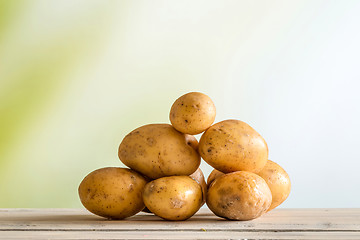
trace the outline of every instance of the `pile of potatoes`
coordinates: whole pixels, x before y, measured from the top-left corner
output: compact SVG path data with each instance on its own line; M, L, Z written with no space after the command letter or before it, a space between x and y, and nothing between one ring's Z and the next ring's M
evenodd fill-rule
M258 217L280 205L289 195L291 187L289 176L281 166L268 159L268 148L264 139L254 129L244 122L237 120L225 120L212 125L215 119L216 111L214 103L207 95L197 92L191 92L182 96L175 101L170 110L170 124L150 124L137 128L124 137L119 147L118 154L121 162L130 168L109 167L96 170L87 175L81 183L78 190L81 202L89 211L97 215L112 219L124 219L142 211L153 213L166 220L186 220L195 214L205 202L211 211L219 217L235 220L250 220ZM199 167L201 158L214 168L206 182L203 174ZM198 142L194 135L204 132Z

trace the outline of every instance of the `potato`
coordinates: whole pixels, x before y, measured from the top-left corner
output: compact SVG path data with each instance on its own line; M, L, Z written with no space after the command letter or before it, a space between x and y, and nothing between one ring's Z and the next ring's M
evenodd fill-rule
M189 175L195 172L200 164L200 156L191 145L193 145L193 139L187 135L179 132L170 125L168 124L149 124L136 129L127 135L120 144L118 154L121 161L127 166L145 175L152 179L154 179L166 176L179 175Z
M211 99L206 95L202 93L196 92L191 92L182 96L175 101L171 108L169 117L172 125L176 129L181 132L194 135L202 132L209 128L214 121L215 120L216 112L215 106Z
M185 138L188 145L192 147L195 151L198 151L198 146L199 144L197 140L194 136L186 134L185 133Z
M272 210L278 206L286 200L290 193L291 188L291 184L289 176L287 173L281 166L274 162L270 160L268 160L265 166L258 174L261 177L265 180L271 191L272 195L272 203L268 211Z
M207 184L207 188L209 188L212 182L217 178L225 174L215 169L210 173L209 177L208 175Z
M259 172L266 164L268 157L268 148L264 139L252 128L244 122L237 120L226 120L215 124L205 131L200 140L199 145L199 152L202 158L210 165L216 169L224 173L228 173L238 171L242 171Z
M205 179L205 178L201 169L199 167L194 173L189 176L192 178L201 186L203 195L203 201L201 205L205 205L204 204L206 201L206 199L207 185Z
M233 220L249 220L254 219L264 214L271 205L272 197L270 190L264 179L254 173L243 171L238 171L221 176L215 179L208 190L206 202L210 210L214 212L217 216Z
M195 214L200 209L202 202L202 193L201 186L189 176L173 176L169 177L165 177L154 180L146 184L143 194L143 200L147 208L156 215L167 220L186 220Z
M196 181L200 185L202 189L203 199L201 206L205 204L206 200L206 197L207 187L203 173L201 169L199 167L194 173L189 176ZM144 212L151 213L151 212L146 206L142 211Z
M142 200L142 192L147 182L145 178L135 171L129 169L113 167L109 167L96 170L87 175L82 181L79 186L78 191L80 199L85 208L95 214L104 217L114 219L123 219L131 216L139 212L144 208L144 204Z

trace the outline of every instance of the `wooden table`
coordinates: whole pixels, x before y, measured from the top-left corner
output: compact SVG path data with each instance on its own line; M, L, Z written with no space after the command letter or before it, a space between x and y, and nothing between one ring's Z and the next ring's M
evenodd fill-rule
M276 209L257 219L250 221L229 221L216 217L207 209L202 209L189 220L176 222L165 221L151 214L141 213L125 220L114 221L101 218L91 214L84 209L0 209L0 239L250 239L360 239L360 209Z

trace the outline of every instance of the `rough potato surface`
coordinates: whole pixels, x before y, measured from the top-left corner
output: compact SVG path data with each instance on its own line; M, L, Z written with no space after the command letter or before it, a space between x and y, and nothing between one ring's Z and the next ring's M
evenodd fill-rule
M233 220L250 220L259 217L267 211L271 204L272 200L271 192L264 179L257 175L250 172L240 171L223 175L215 179L208 190L207 197L207 204L210 210L214 212L218 216Z
M145 187L143 194L143 199L146 206L151 212L164 219L169 220L186 220L195 214L201 207L203 197L201 187L195 180L188 176L174 176L170 177L165 177L154 180L148 183Z
M202 171L199 167L194 173L189 176L190 177L194 180L201 186L202 190L203 198L201 206L205 204L206 200L206 196L207 188L206 182ZM143 211L144 212L151 213L151 212L146 206Z
M121 161L127 166L145 175L152 179L155 179L166 176L181 175L189 175L195 172L200 164L200 157L197 151L192 146L195 144L194 139L185 134L179 132L170 125L168 124L149 124L136 129L127 135L120 144L118 154Z
M79 196L82 203L86 209L95 214L104 217L114 219L121 219L129 217L139 212L144 208L144 204L142 200L142 192L147 182L145 178L135 171L129 169L113 167L108 167L93 171L84 178L78 189Z
M289 176L287 173L281 166L274 162L270 160L268 160L265 166L258 174L260 176L265 180L269 187L271 191L272 195L272 203L268 211L272 210L278 206L286 200L290 193L291 188L291 184Z
M259 172L266 164L268 157L268 148L266 143L259 133L257 133L254 129L244 122L237 120L226 120L215 124L205 131L200 140L199 145L199 152L202 158L210 165L216 169L224 173L228 173L238 171L242 171Z

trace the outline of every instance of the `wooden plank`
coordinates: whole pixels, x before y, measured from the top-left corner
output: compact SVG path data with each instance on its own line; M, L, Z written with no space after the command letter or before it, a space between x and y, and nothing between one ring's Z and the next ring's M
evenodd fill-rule
M32 230L53 231L53 230L62 231L76 230L87 231L93 230L100 231L112 231L116 230L137 231L166 231L170 229L173 231L201 231L203 230L215 232L220 231L289 231L333 231L360 232L360 209L276 209L257 219L250 221L228 221L215 216L207 209L203 209L190 219L186 221L177 222L165 221L158 217L150 214L141 213L125 220L113 221L98 217L82 209L0 209L0 231Z
M345 240L352 239L360 239L360 232L306 232L302 231L286 232L254 232L250 231L238 232L230 232L226 231L214 232L192 232L154 231L150 232L142 231L114 231L108 232L104 231L98 232L100 231L0 231L0 239L8 240L19 239L96 239L330 239L341 239Z

